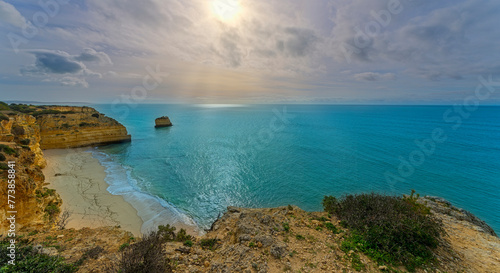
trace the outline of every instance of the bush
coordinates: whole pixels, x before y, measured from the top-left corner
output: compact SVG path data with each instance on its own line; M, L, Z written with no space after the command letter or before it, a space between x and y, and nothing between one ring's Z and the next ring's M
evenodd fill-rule
M55 220L56 216L60 213L60 208L55 204L50 204L46 206L44 210L45 214L49 221L51 221Z
M100 115L96 113L91 115L93 116L91 117L99 118Z
M16 156L18 155L15 149L12 148L6 145L2 144L0 144L0 151L3 151L5 154L10 155L16 155Z
M7 120L8 122L9 118L8 117L2 114L0 114L0 121Z
M11 110L11 109L7 103L0 101L0 110Z
M193 242L190 240L186 240L183 244L185 245L183 246L192 247L193 246Z
M76 272L78 268L75 265L66 263L62 257L55 256L51 256L34 252L31 246L27 245L23 242L17 240L16 251L16 260L15 265L7 265L10 258L6 255L10 252L7 248L10 243L6 240L0 242L0 272L29 272L50 273L48 272L67 273Z
M122 250L119 266L119 272L126 273L150 272L155 273L172 272L172 269L167 258L165 256L165 251L163 247L163 239L159 231L153 232L146 235L137 242Z
M0 161L5 161L6 159L5 155L2 153L0 153Z
M0 170L8 170L9 168L7 164L5 163L0 163Z
M20 144L25 145L29 145L30 143L30 139L24 139L20 141Z
M431 250L438 246L440 237L444 232L441 222L434 218L413 199L391 196L387 196L371 193L372 194L348 195L343 197L339 200L331 196L326 196L323 201L324 210L335 215L340 219L351 229L351 233L342 244L342 250L347 252L351 250L360 250L380 263L385 263L405 266L411 271L435 259Z
M200 246L204 249L208 249L212 250L216 247L218 240L214 238L212 239L202 239L200 242Z

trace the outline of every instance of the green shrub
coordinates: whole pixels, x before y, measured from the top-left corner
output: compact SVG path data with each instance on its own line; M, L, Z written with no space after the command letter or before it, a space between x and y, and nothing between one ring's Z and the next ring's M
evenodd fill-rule
M184 246L191 247L193 246L193 242L191 240L187 240L184 242Z
M5 161L6 160L6 156L2 153L0 153L0 161Z
M17 241L16 250L16 260L15 265L7 265L10 258L6 255L10 252L7 248L10 243L6 240L0 242L0 272L31 272L50 273L48 272L67 273L76 272L79 268L75 265L66 263L62 257L56 256L51 256L44 254L39 254L33 251L32 246L26 244L22 241Z
M93 116L91 117L99 118L100 115L96 113L91 115Z
M30 143L30 139L24 139L20 141L20 144L25 145L29 145Z
M123 243L121 246L120 244L119 251L122 251L131 245L128 243Z
M193 239L192 238L192 236L187 234L185 229L183 229L181 228L179 232L176 234L175 239L176 241L181 242L185 241Z
M81 127L87 127L92 125L92 124L84 122L83 122L78 125Z
M16 156L18 155L16 150L6 145L2 144L0 144L0 151L2 151L6 154L11 155L16 155Z
M9 118L8 117L2 114L0 114L0 121L7 120L8 122Z
M299 234L297 234L296 237L297 240L304 240L305 238L305 237Z
M0 101L0 111L3 110L11 110L11 109L7 103Z
M8 170L9 168L7 164L2 162L1 164L0 162L0 170Z
M351 233L342 244L342 249L347 252L351 250L360 250L380 263L385 263L397 265L404 265L408 270L412 271L416 268L434 260L432 250L438 246L440 237L444 232L441 222L430 215L413 201L409 201L405 198L373 194L347 195L338 200L334 197L328 196L324 198L323 203L324 209L328 212L336 215L351 229Z
M326 228L331 231L335 234L337 234L341 232L335 225L330 222L326 222L325 225Z
M284 231L289 232L290 228L290 227L288 222L286 222L282 223L282 224Z
M208 239L202 239L200 242L200 246L204 249L208 249L212 250L216 247L218 240L214 238L210 239L210 238Z
M52 203L52 204L47 205L44 210L45 214L45 215L49 221L51 221L55 220L56 216L60 213L60 209L57 205Z
M176 237L175 233L176 227L175 227L168 224L165 226L162 225L158 226L158 235L162 240L163 242L174 241Z

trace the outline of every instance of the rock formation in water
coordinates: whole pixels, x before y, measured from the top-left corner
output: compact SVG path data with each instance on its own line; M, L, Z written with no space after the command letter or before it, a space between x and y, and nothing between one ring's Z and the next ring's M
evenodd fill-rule
M157 118L155 121L155 128L168 127L172 126L172 124L169 118L170 117L164 116L163 117Z

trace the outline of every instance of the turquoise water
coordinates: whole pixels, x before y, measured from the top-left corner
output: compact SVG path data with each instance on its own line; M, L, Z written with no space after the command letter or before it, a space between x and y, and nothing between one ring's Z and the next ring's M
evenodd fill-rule
M449 112L450 106L379 106L233 105L188 106L184 105L95 105L98 110L116 119L126 126L133 139L131 143L101 147L95 153L108 169L108 179L115 179L114 184L126 182L136 190L150 194L182 216L191 218L201 227L206 228L228 205L250 207L269 207L294 204L306 210L321 210L322 196L376 191L391 194L408 194L413 188L422 195L440 196L482 218L499 233L500 229L500 107L483 107L471 112ZM172 128L154 129L154 118L168 114L174 124ZM399 169L402 160L414 163L413 170ZM429 139L424 152L414 142ZM431 142L433 132L439 133Z

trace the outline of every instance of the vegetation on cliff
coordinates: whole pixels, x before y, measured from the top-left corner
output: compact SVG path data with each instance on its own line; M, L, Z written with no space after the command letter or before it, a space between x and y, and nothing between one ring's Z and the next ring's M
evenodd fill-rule
M336 215L341 221L341 225L351 230L342 245L342 249L346 252L353 251L361 251L382 264L398 265L402 264L412 271L416 268L433 261L434 257L432 250L437 248L444 231L441 222L430 214L430 210L423 205L416 202L418 198L413 191L410 197L386 196L374 193L369 194L347 195L338 200L333 196L324 197L323 204L325 211Z

